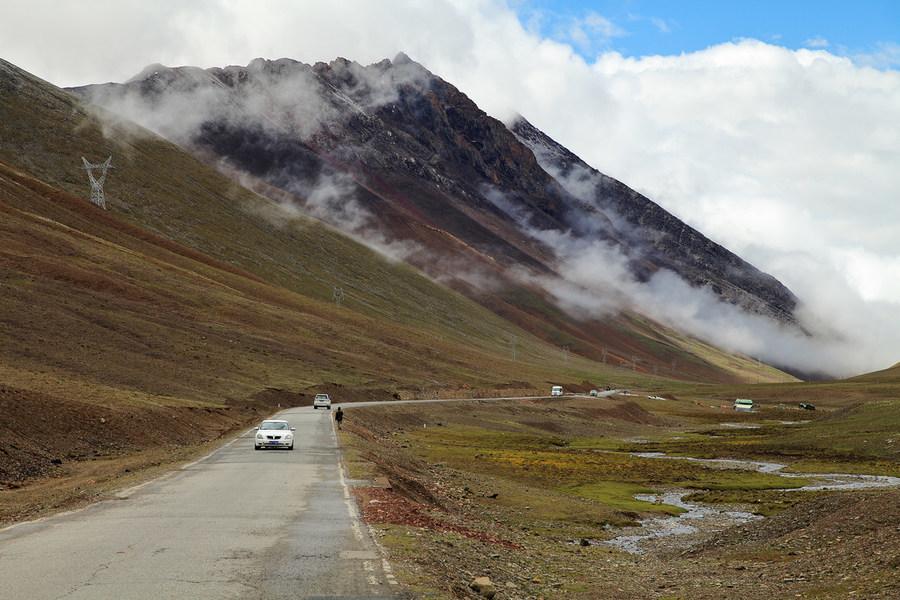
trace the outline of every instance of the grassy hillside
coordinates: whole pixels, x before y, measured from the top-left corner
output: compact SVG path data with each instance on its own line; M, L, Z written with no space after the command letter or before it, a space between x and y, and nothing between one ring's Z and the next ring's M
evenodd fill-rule
M179 270L148 273L144 281L131 280L129 289L146 302L137 312L160 311L159 302L169 294L178 294L173 306L189 305L190 323L225 317L245 327L263 327L274 336L290 336L279 349L253 349L258 361L250 369L256 390L269 385L295 385L326 381L423 384L502 383L552 375L562 369L582 378L596 372L596 366L586 361L565 362L562 354L455 293L424 278L408 267L390 262L361 245L315 221L297 217L287 220L270 202L238 186L169 143L135 128L110 129L86 113L71 96L20 72L5 73L4 86L16 85L15 94L3 94L0 109L3 142L0 154L8 181L4 194L9 207L55 221L58 236L84 237L100 243L81 261L68 259L67 251L32 236L18 242L21 257L36 250L52 254L69 269L79 268L82 275L107 261L129 260L118 274L149 266L143 254L166 252L166 260L179 260ZM80 155L93 159L112 154L115 163L106 186L110 212L97 211L78 198L88 192ZM125 292L115 286L120 277L110 273L100 292L118 298ZM61 288L91 286L75 276L50 276ZM201 272L200 283L188 288L174 274L185 275L181 269ZM200 371L242 371L229 362L216 366L203 359ZM212 303L223 286L241 298ZM331 299L335 285L346 292L342 307ZM37 266L24 258L8 267L14 271ZM509 338L518 337L516 362L510 360ZM169 334L146 332L145 339L164 341ZM121 245L123 256L97 258ZM23 289L22 301L25 306L34 294ZM300 325L285 323L293 310ZM172 349L173 359L193 358ZM96 300L79 297L78 302L89 305ZM216 281L215 293L202 287ZM8 236L21 235L21 229L10 229Z
M900 363L889 368L882 370L854 377L847 380L847 382L859 383L882 384L893 384L900 383Z
M93 483L122 476L122 457L146 456L129 464L130 472L182 454L173 451L215 439L278 405L304 403L315 389L327 389L340 401L438 393L453 395L500 389L524 391L546 390L551 382L576 385L667 385L667 374L617 368L570 355L406 266L389 261L364 246L318 222L295 216L289 219L272 202L240 186L168 142L128 124L111 125L94 117L73 97L0 60L0 377L0 410L5 428L0 429L0 489L52 474L55 482L77 481L78 472ZM108 212L91 205L80 156L95 162L112 154L114 166L106 185ZM26 504L45 507L66 504L69 492L42 490L21 501L4 492L0 521ZM47 428L60 443L50 445L25 434L37 424ZM716 361L684 352L685 360L711 365L733 359L711 349ZM340 306L331 298L334 286L342 286L346 298Z
M96 162L112 154L114 167L105 186L111 214L252 275L272 285L320 302L328 315L335 285L345 290L344 310L387 323L409 326L420 332L429 350L424 355L410 347L409 357L432 356L434 343L462 344L465 355L477 350L500 359L511 356L510 340L515 337L517 362L499 370L486 368L481 356L471 378L442 367L429 367L414 359L416 385L440 385L452 381L472 383L555 379L575 381L598 376L622 378L621 370L572 358L469 301L402 265L392 264L348 238L315 221L294 216L289 220L272 202L246 190L169 143L133 125L94 118L74 97L5 63L0 63L0 159L15 169L70 194L83 197L88 191L80 156ZM733 376L728 355L714 350L701 357L644 323L637 327L682 357L679 370L653 372L638 365L637 376L658 375L678 376L701 371L717 377L747 376L738 369ZM466 362L454 349L451 363ZM357 383L373 378L371 374L357 377ZM308 374L299 379L317 381L317 377ZM403 381L403 372L388 377ZM770 370L762 375L764 381L773 375ZM88 220L71 225L81 229ZM570 369L572 375L557 374ZM572 343L560 340L560 346Z

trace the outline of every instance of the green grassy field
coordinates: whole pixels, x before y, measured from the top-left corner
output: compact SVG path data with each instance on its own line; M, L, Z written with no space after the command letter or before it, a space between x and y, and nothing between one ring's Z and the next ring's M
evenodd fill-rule
M616 399L575 398L455 405L405 405L351 410L342 437L352 475L364 477L387 476L400 496L412 498L437 522L457 523L524 546L518 550L504 550L478 543L476 536L411 525L400 519L375 522L403 577L427 598L465 597L456 572L489 573L494 580L509 581L532 594L553 597L560 590L575 598L645 597L648 581L674 598L718 598L724 587L745 598L788 597L842 598L861 589L874 598L891 598L885 582L900 555L882 553L899 535L892 518L898 491L855 492L789 491L811 482L807 477L789 478L747 470L717 468L705 463L638 457L631 452L660 451L683 456L755 459L787 464L796 473L860 473L900 475L896 445L900 400L859 402L868 383L820 384L827 391L840 386L848 399L831 398L824 408L810 413L781 400L815 393L816 385L765 386L772 398L753 413L738 413L711 400L733 394L733 387L681 386L675 399L649 400L646 392ZM656 494L675 489L689 489L684 501L724 505L724 510L747 510L767 518L744 527L706 532L693 551L661 541L650 554L627 556L607 546L578 540L605 540L641 519L679 515L681 508L634 498L638 494ZM780 583L772 589L758 587L758 576ZM823 547L837 559L823 564L819 558Z

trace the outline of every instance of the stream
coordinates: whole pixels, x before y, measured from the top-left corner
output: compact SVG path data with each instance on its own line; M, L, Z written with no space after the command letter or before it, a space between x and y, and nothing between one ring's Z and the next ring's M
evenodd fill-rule
M654 517L643 520L639 526L624 528L618 536L602 543L633 554L641 554L654 546L655 541L676 536L689 536L701 532L708 533L720 531L732 526L764 518L752 513L704 504L687 502L683 498L696 490L678 489L656 494L637 494L634 499L648 502L668 504L686 510L677 516ZM782 488L782 491L808 491L857 490L900 486L900 477L854 474L826 473L783 473L787 465L778 463L735 459L706 459L676 456L669 456L661 452L636 452L633 456L650 459L683 460L702 463L720 469L746 469L787 478L813 479L814 483L799 487Z

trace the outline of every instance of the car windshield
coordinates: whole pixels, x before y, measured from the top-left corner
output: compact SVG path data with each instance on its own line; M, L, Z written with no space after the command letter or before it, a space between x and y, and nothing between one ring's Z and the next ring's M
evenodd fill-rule
M326 400L329 398L328 395L324 394L318 394L316 397L317 400Z
M263 422L259 429L264 430L285 430L289 429L288 423L284 422Z

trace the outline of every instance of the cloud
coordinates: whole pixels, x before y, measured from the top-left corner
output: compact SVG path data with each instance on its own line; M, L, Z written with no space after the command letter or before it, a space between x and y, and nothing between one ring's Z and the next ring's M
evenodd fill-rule
M830 44L828 40L820 36L816 36L805 41L804 45L809 48L827 48Z
M256 3L219 0L157 4L136 1L60 3L49 0L6 0L0 30L4 57L60 85L126 79L151 62L213 66L245 64L255 57L292 57L309 63L344 55L366 65L403 50L464 91L491 115L506 120L518 112L600 170L631 185L701 231L783 281L806 302L807 319L826 323L860 346L840 359L855 370L885 367L900 359L900 338L893 323L900 323L900 296L888 281L900 252L900 168L900 81L898 44L885 42L866 54L839 56L819 47L794 50L753 40L725 43L677 56L625 57L608 50L589 62L580 55L571 39L541 37L536 26L526 27L509 4L490 0L368 2L299 3L273 0L261 11Z
M900 43L894 42L881 42L876 44L874 49L868 52L860 52L853 55L853 60L859 64L869 66L878 69L896 69L900 68Z
M672 27L669 22L664 19L657 17L650 17L649 20L654 27L661 33L669 33L672 31Z
M311 66L288 59L274 60L254 59L245 67L230 66L223 69L205 70L193 67L183 67L171 70L161 65L152 65L131 79L130 86L95 86L87 91L89 101L177 143L190 145L209 122L247 129L256 128L271 134L281 134L307 140L323 129L338 124L347 112L360 113L397 99L398 87L407 83L422 87L428 81L427 72L411 61L400 61L393 69L366 68L352 61L336 60L331 63L333 77L342 83L335 86L320 80Z
M709 286L694 287L672 270L661 269L644 282L635 276L629 263L641 256L605 241L574 235L572 231L542 230L531 226L526 213L497 190L488 190L485 196L517 222L522 230L553 251L557 259L556 270L560 277L533 273L524 269L513 270L513 276L523 282L542 287L565 310L577 317L587 319L601 318L629 310L638 312L672 328L711 342L728 351L751 356L781 367L815 376L847 376L864 371L869 365L880 360L880 344L887 340L900 339L900 324L887 322L888 329L875 330L867 326L867 319L860 317L858 302L843 289L831 289L852 312L840 324L820 318L829 302L802 303L796 313L805 330L745 310L722 300ZM594 192L585 190L587 178L578 178L576 190L581 189L592 198Z

